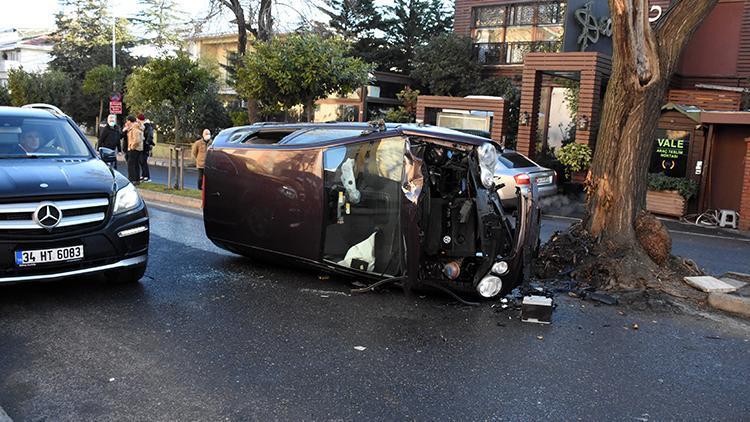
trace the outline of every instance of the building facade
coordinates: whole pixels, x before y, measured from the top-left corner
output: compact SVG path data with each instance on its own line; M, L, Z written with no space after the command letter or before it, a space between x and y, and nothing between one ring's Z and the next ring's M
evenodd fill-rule
M531 156L554 150L571 133L574 141L595 147L601 105L611 68L611 25L607 0L544 1L540 0L456 0L454 31L473 38L475 58L484 65L484 77L508 77L521 88L522 95L517 144L518 150ZM750 145L750 114L747 110L750 90L750 0L720 0L695 33L684 52L670 85L654 146L656 160L652 160L651 171L692 179L700 184L699 196L691 200L688 212L701 212L708 209L750 210L750 187L748 149ZM650 0L650 21L655 25L668 10L672 0ZM577 90L577 113L568 101L571 88ZM740 226L750 230L750 215L741 211ZM659 148L659 141L681 146L679 150Z
M11 28L13 29L0 30L0 85L7 86L9 71L20 68L30 72L42 72L46 70L48 64L52 58L50 54L54 45L50 35L54 31L49 29L23 29Z

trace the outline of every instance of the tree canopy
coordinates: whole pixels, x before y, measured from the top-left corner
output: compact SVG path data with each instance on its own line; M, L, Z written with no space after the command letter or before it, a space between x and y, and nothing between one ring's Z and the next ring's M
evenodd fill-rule
M182 47L187 33L187 28L185 24L187 17L175 0L139 0L140 11L134 20L144 29L146 41L156 47L161 54Z
M32 103L46 103L55 105L68 114L70 109L73 95L73 85L71 79L66 73L55 70L49 70L45 72L27 72L22 68L10 70L8 80L8 88L10 92L10 101L13 106L21 106Z
M393 5L386 7L388 17L385 21L385 38L389 44L388 68L407 73L411 72L415 49L419 46L425 45L435 36L448 32L452 28L453 14L445 9L442 0L395 0Z
M476 94L475 89L479 81L483 79L481 75L482 67L473 57L473 42L470 37L456 35L451 32L434 37L426 45L416 47L413 69L411 76L422 86L426 87L431 94L436 95L462 96Z
M95 111L100 104L100 97L83 93L82 84L87 72L97 66L111 63L111 29L112 19L107 10L107 2L103 0L67 0L61 3L62 9L55 17L58 30L55 34L55 44L51 53L50 69L64 72L69 78L73 94L65 111L76 121L94 124L96 117ZM128 30L128 20L118 19L116 23L116 60L123 73L128 74L134 66L141 64L145 60L134 58L128 50L134 45L134 41Z
M237 90L243 97L260 100L266 109L280 108L287 109L303 103L305 107L308 119L312 121L314 102L333 93L350 93L366 83L372 67L357 58L347 57L347 44L341 40L333 38L325 39L317 35L307 34L294 34L287 37L275 39L267 43L258 43L254 54L246 56L238 72Z
M230 124L227 115L218 99L218 88L214 72L199 65L182 52L175 56L153 59L143 67L136 69L126 80L126 101L131 110L146 113L162 132L166 134L168 141L184 142L186 136L192 136L205 127L215 131Z

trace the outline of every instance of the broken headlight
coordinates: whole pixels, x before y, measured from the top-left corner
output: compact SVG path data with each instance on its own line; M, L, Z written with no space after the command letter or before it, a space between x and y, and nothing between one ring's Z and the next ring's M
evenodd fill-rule
M498 156L495 146L489 142L485 142L477 148L477 152L480 166L480 179L482 184L488 189L493 186L495 169L497 164Z
M485 277L481 280L477 286L477 291L481 296L486 298L490 298L499 294L502 289L502 282L500 278L495 276L490 275Z

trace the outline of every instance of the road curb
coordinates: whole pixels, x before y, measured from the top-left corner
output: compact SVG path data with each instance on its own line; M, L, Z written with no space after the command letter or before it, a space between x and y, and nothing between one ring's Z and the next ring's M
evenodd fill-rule
M189 208L200 209L202 206L202 201L198 199L185 197L182 196L152 191L144 189L138 189L143 199L149 201L161 202L180 206Z
M0 422L13 422L13 421L3 409L4 408L0 407Z
M724 293L710 293L708 296L708 301L709 305L717 309L746 317L750 317L750 298Z

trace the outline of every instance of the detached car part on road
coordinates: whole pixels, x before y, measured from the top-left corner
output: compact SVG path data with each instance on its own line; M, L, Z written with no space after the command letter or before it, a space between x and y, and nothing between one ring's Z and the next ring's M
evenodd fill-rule
M407 125L330 124L261 124L231 129L219 134L207 154L204 190L204 219L207 235L218 246L242 255L291 259L331 271L386 281L401 281L406 288L431 287L454 292L472 292L488 298L508 291L522 279L524 266L537 251L540 215L533 197L534 187L525 195L519 195L518 219L514 222L504 215L494 182L498 146L486 139L442 128Z
M134 186L123 176L109 167L102 159L115 160L115 152L103 148L99 157L84 135L72 120L53 107L45 105L36 105L25 108L0 107L0 284L42 280L52 280L91 274L104 274L111 280L119 282L139 281L146 269L149 238L149 223L146 207Z

